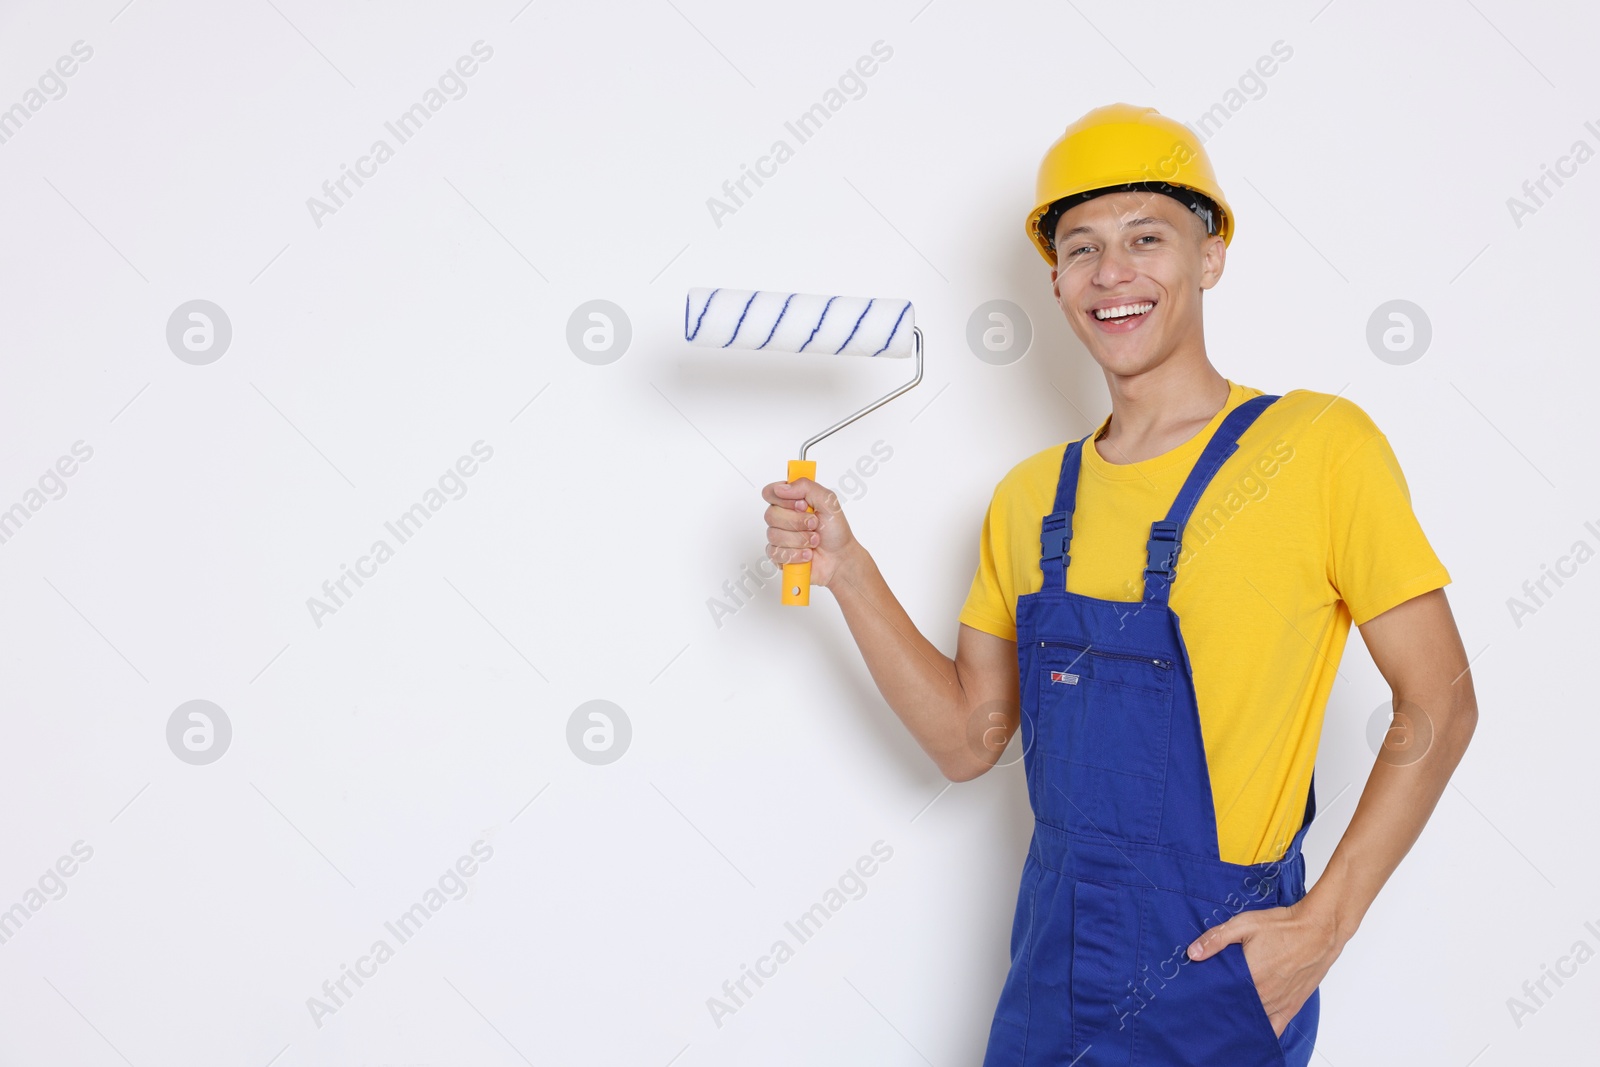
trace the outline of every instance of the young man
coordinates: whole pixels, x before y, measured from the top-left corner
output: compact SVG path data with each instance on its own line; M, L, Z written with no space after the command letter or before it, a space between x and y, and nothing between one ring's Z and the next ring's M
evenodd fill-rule
M1450 579L1414 517L1405 480L1386 438L1354 402L1302 389L1275 396L1225 379L1208 360L1202 328L1202 293L1220 280L1234 220L1200 144L1185 127L1150 110L1117 103L1077 120L1045 155L1027 232L1051 267L1052 294L1106 379L1112 412L1090 435L1024 459L999 482L987 512L953 662L920 635L849 528L834 493L807 479L764 487L770 558L777 564L810 559L812 583L831 589L885 699L948 778L967 781L994 766L1019 725L1035 831L1024 865L1011 938L1011 964L991 1026L985 1065L1303 1065L1309 1062L1320 1010L1319 985L1428 818L1471 737L1477 714L1466 657L1442 588ZM1391 689L1396 725L1373 768L1346 833L1309 893L1301 844L1316 807L1312 776L1325 705L1353 622Z

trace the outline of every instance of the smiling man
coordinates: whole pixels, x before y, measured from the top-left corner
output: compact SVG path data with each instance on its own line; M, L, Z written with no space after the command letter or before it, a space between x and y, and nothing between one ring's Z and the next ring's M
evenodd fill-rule
M1304 388L1273 396L1223 377L1208 359L1201 298L1221 280L1235 217L1191 131L1151 109L1118 104L1093 110L1068 128L1042 161L1028 235L1048 264L1055 302L1106 380L1112 411L1091 433L1023 459L998 483L987 512L953 662L918 633L844 519L835 494L806 479L766 486L769 555L777 564L810 559L813 583L833 591L881 693L947 778L966 781L994 767L1018 727L1035 830L1023 865L1006 976L990 1028L985 1066L1071 1064L1075 1067L1305 1067L1320 1019L1319 985L1429 817L1469 740L1477 717L1467 660L1442 588L1451 580L1412 512L1407 485L1387 438L1357 404ZM1312 778L1326 703L1353 623L1390 688L1394 722L1342 840L1308 892L1301 844L1317 806Z

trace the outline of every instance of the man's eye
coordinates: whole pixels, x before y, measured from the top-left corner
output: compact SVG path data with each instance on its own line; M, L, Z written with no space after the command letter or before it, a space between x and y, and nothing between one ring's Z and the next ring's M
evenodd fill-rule
M1068 252L1068 256L1072 257L1077 255L1081 252L1086 250L1089 246L1081 246Z
M1159 241L1160 238L1156 235L1152 234L1147 234L1149 235L1144 235L1137 239L1140 241L1148 239L1150 240Z

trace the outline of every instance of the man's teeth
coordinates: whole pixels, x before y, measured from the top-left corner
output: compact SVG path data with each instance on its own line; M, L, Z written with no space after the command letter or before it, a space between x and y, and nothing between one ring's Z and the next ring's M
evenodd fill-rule
M1093 313L1096 318L1103 321L1109 319L1120 318L1147 313L1154 308L1154 303L1142 303L1097 310Z

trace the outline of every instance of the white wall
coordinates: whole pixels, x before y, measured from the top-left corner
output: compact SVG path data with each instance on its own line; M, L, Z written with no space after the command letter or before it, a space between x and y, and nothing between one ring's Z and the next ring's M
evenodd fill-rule
M1472 659L1482 715L1475 742L1423 835L1324 984L1326 1063L1516 1065L1591 1057L1600 963L1587 963L1520 1025L1506 1002L1581 941L1600 950L1600 866L1588 845L1598 730L1590 680L1600 563L1587 563L1519 626L1506 602L1580 541L1600 547L1594 468L1592 295L1600 163L1588 162L1520 221L1506 202L1581 141L1600 149L1591 10L1577 5L1240 4L1203 16L1187 5L901 3L758 6L706 0L426 4L101 0L0 9L0 107L39 103L0 146L4 339L0 505L29 511L0 548L0 671L6 694L0 904L26 913L0 948L0 1062L36 1064L971 1064L979 1060L997 994L1029 818L1019 766L949 789L877 694L829 594L782 610L774 584L718 626L706 604L764 550L758 486L780 478L799 441L909 376L909 364L709 353L681 341L682 297L695 284L912 298L929 346L924 384L815 449L825 483L880 443L892 451L848 504L848 517L920 627L950 654L991 486L1020 457L1084 432L1108 410L1103 381L1050 304L1044 267L1021 234L1039 155L1073 117L1120 99L1194 122L1280 41L1292 51L1206 142L1240 222L1225 281L1207 297L1209 352L1226 376L1267 390L1324 389L1359 402L1393 440L1426 531L1455 578L1448 592ZM1307 844L1315 870L1335 846L1372 761L1367 721L1389 693L1354 639L1330 704L1317 776L1326 807ZM879 840L893 850L864 889L720 1027L706 1005ZM965 341L973 309L1000 298L1027 310L1035 339L1020 362L982 362ZM1402 366L1379 359L1365 339L1369 317L1394 298L1424 309L1432 345ZM213 701L232 728L221 759L193 766L168 747L168 721L189 700ZM598 298L624 309L632 342L604 365L578 359L565 339L576 308ZM569 719L593 699L620 706L632 730L622 759L591 766L569 746ZM174 355L167 321L193 299L219 306L233 334L221 357L197 366ZM893 54L805 145L784 130L880 40ZM384 129L480 41L493 52L406 144ZM384 530L480 441L488 459L405 545ZM405 944L385 929L476 844L492 854ZM783 136L795 155L718 226L706 201ZM396 552L333 613L314 621L306 601L382 537ZM314 218L306 202L383 137L395 151L335 212ZM318 1021L307 1001L382 938L396 951ZM26 94L79 40L90 50L55 100ZM27 494L78 442L93 454L34 499Z

